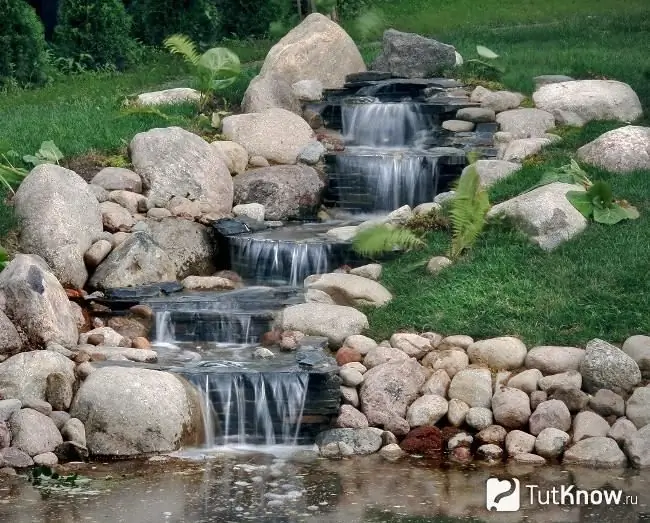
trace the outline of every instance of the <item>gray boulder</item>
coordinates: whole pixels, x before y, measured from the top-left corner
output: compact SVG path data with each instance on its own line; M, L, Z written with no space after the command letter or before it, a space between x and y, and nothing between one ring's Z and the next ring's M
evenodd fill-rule
M167 372L138 368L116 367L104 367L96 370L83 382L76 395L70 411L71 415L84 423L88 449L92 455L103 456L126 457L155 452L171 452L185 445L198 445L203 436L200 401L195 390L180 378Z
M424 369L413 359L386 363L368 370L364 375L364 381L360 390L360 399L362 410L366 415L370 425L381 426L389 430L387 425L395 419L405 420L408 406L418 397L420 389L425 381Z
M621 82L610 80L578 80L542 85L533 95L533 101L537 107L553 114L558 124L581 126L592 120L617 120L625 122L632 122L641 117L643 113L639 98L629 85Z
M650 127L634 126L630 125L607 132L578 149L577 154L578 158L588 164L616 173L624 174L634 171L650 169Z
M15 202L16 214L20 222L20 252L39 255L45 260L61 284L82 288L86 282L88 275L84 261L84 254L101 234L103 229L99 203L82 178L72 171L53 164L43 164L34 168L21 184L16 193Z
M93 185L98 186L110 192L123 190L138 193L142 193L142 181L139 175L129 169L114 167L106 167L97 173L92 179L90 183Z
M617 417L623 416L625 413L625 402L621 396L608 389L600 389L590 398L589 403L590 408L595 412L605 417L613 415Z
M600 389L609 389L617 393L629 391L641 381L641 373L635 361L621 350L605 341L598 339L594 339L587 343L585 356L580 368L584 387L587 392L595 392Z
M477 431L481 431L489 426L493 423L493 416L492 412L489 408L479 407L471 407L467 413L465 421L468 426Z
M564 452L563 464L572 464L597 468L614 468L625 467L627 464L627 458L616 442L612 439L605 437L594 437L582 440L571 447Z
M623 446L629 437L637 433L637 427L628 419L623 417L616 420L607 433L607 437L614 439L619 445Z
M650 336L640 335L635 335L626 339L621 349L632 358L636 362L640 369L644 378L650 378Z
M174 196L184 197L194 201L209 203L215 212L229 213L232 207L233 195L233 182L228 168L217 151L201 137L178 127L153 129L136 135L131 142L129 148L134 169L142 178L145 195L154 200L168 201Z
M340 347L348 336L359 334L369 326L367 318L363 313L351 307L311 302L313 303L308 303L289 306L282 311L278 322L281 330L294 330L302 332L307 335L322 336L327 337L330 344L335 347Z
M375 281L359 276L343 273L330 273L308 276L305 281L305 288L321 290L330 295L337 304L356 307L363 306L368 306L379 307L385 305L392 300L392 294L379 283Z
M524 99L525 97L520 93L505 91L490 91L479 86L480 87L475 88L470 98L471 102L479 101L482 107L488 108L493 110L497 113L518 108Z
M513 221L516 226L531 238L531 240L545 250L551 250L580 233L587 227L587 220L566 198L566 192L584 189L574 185L557 182L540 187L494 206L488 213L489 219L504 216Z
M629 420L633 422L638 429L650 424L650 387L638 387L632 394L627 401L625 414Z
M55 276L51 273L43 260L37 256L18 254L0 274L0 294L4 300L4 312L14 325L19 328L26 337L29 344L34 347L40 347L55 342L68 347L76 345L78 336L77 325L73 309L65 291Z
M529 425L530 433L536 436L540 434L545 429L551 427L567 432L571 427L571 415L569 410L565 404L558 400L549 400L539 404L529 419Z
M523 391L515 388L500 386L492 398L491 406L496 423L508 429L513 429L526 426L531 415L530 401L528 395Z
M18 332L13 324L1 309L0 311L0 356L5 355L10 355L20 351L22 347L22 340Z
M259 75L252 80L246 91L242 104L245 112L258 112L275 107L281 107L299 113L301 109L299 101L292 91L292 85L302 80L318 80L327 89L342 87L348 74L366 71L366 67L362 57L355 43L339 25L321 14L315 13L309 15L278 42L268 53Z
M650 467L650 424L643 427L628 437L625 441L624 449L632 465L637 468L646 468Z
M523 108L505 111L500 113L496 116L497 123L499 123L501 131L510 133L514 139L533 138L543 137L547 131L555 127L555 120L552 114L542 110L533 108Z
M250 156L261 156L272 162L280 164L295 164L301 151L315 140L314 132L305 120L292 112L279 108L272 108L259 113L253 113L234 115L226 117L223 122L223 132L224 136L244 147Z
M250 170L235 177L235 204L259 203L265 206L265 219L270 220L283 220L303 218L314 214L320 203L321 194L325 187L325 183L319 176L316 170L309 166L303 165L282 166L278 165Z
M388 72L400 76L421 78L439 75L442 70L456 66L456 53L454 47L414 33L406 33L391 29L384 31L383 40L383 51L370 66L371 70Z
M382 436L383 430L372 427L355 429L351 428L341 428L331 429L320 434L317 439L317 445L321 448L333 443L345 443L351 447L354 455L365 455L372 454L378 451L382 445Z
M532 435L520 430L512 430L507 435L505 441L506 450L509 456L515 456L524 453L531 453L534 448L536 440L535 436Z
M520 169L521 165L511 162L500 160L478 160L473 164L475 169L476 169L483 187L488 187L503 179L507 178L516 171ZM467 166L463 171L463 173L471 167L472 166Z
M573 347L553 346L537 346L529 350L526 357L525 364L526 368L537 369L546 374L557 374L571 370L579 370L581 363L585 356L585 350L580 348Z
M12 446L22 451L31 456L54 451L57 446L63 442L62 436L53 421L47 416L28 407L14 413L10 419L10 423L12 436Z
M164 250L147 234L143 232L136 232L114 249L104 261L100 264L89 282L90 286L97 289L104 289L134 286L176 280L176 267L174 263Z
M610 429L610 425L604 418L593 412L588 411L578 412L573 421L573 441L577 442L587 438L598 437L606 437Z
M155 243L159 245L175 265L176 269L176 278L181 280L191 275L200 276L212 275L216 272L215 262L216 258L216 244L210 230L201 224L187 220L171 218L165 218L159 221L155 220L147 220L148 232Z
M246 149L239 144L231 141L224 140L212 142L212 146L218 153L226 164L232 175L240 174L246 170L249 159L249 155Z
M565 432L556 428L549 427L542 430L538 435L535 441L535 452L541 456L546 458L553 459L559 457L564 451L571 438L568 433Z
M24 402L36 400L45 401L47 393L47 379L50 374L57 373L65 380L70 391L75 381L74 369L75 365L71 360L62 355L52 351L32 351L16 354L0 364L0 394L6 398L16 398Z

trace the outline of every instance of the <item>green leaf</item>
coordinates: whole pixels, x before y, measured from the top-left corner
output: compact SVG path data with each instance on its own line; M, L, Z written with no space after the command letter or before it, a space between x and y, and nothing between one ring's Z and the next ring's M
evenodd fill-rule
M236 54L227 48L220 47L210 49L203 54L198 61L197 65L216 73L221 77L228 78L239 75L241 70L240 60Z
M36 166L44 163L48 163L38 156L32 155L24 155L22 159L26 163L31 164L34 166Z
M58 164L60 160L62 160L64 156L63 154L53 141L44 141L41 145L37 155L41 157L46 163Z
M640 214L636 207L629 205L622 205L624 206L620 206L627 215L627 219L634 220L639 218ZM618 205L620 204L616 204L614 205Z
M488 48L484 46L480 45L476 45L476 50L479 56L483 58L490 59L494 59L499 58L499 55L498 55Z
M567 200L587 219L591 217L594 212L594 206L591 199L587 193L582 191L570 191L566 193Z
M594 221L604 224L611 225L615 224L623 220L628 219L628 213L619 205L616 204L612 206L605 208L594 208Z
M170 53L181 55L186 62L195 66L199 63L200 56L193 41L186 36L181 34L176 34L167 38L162 44L168 49Z

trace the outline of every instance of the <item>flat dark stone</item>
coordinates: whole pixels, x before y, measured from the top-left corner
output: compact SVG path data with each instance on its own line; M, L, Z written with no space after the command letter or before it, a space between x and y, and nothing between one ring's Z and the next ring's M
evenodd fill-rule
M216 230L217 233L223 236L230 236L252 232L250 226L242 219L224 218L214 221L211 226Z
M162 282L159 283L141 286L107 289L105 295L106 300L136 300L157 297L172 294L183 290L183 286L178 282Z
M336 361L332 357L327 355L322 349L308 348L298 348L295 354L296 361L300 366L311 367L325 367L336 366Z
M345 82L350 83L387 80L387 79L398 78L390 72L376 71L367 71L365 72L353 73L346 75Z

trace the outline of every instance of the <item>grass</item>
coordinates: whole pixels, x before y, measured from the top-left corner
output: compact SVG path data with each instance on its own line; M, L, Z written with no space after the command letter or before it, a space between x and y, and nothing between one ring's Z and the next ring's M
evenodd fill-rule
M508 335L518 336L529 344L583 344L594 336L621 343L628 335L650 332L650 281L647 276L650 253L650 172L616 175L589 168L591 180L609 180L617 198L624 198L635 204L641 213L641 219L610 226L591 224L585 232L548 254L532 244L521 234L503 226L489 226L475 248L456 264L435 277L427 274L420 263L433 255L445 254L449 246L449 235L442 233L430 234L426 251L409 253L384 265L383 283L394 292L394 300L386 307L368 312L372 336L382 339L399 330L407 329L469 334L478 338ZM490 194L493 204L513 197L535 184L547 167L565 164L578 146L621 124L599 122L565 133L565 141L544 151L540 156L541 163L526 166L512 177L492 188Z

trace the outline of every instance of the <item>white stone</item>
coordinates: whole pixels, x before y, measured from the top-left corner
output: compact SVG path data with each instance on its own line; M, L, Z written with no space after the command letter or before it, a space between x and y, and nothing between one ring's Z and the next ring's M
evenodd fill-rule
M201 93L195 89L189 88L173 88L164 90L144 93L138 95L136 99L136 103L143 106L152 106L186 103L198 103L201 98Z
M240 204L233 207L232 211L235 217L245 217L253 219L253 220L264 221L265 209L264 205L257 203L250 203L246 204Z

